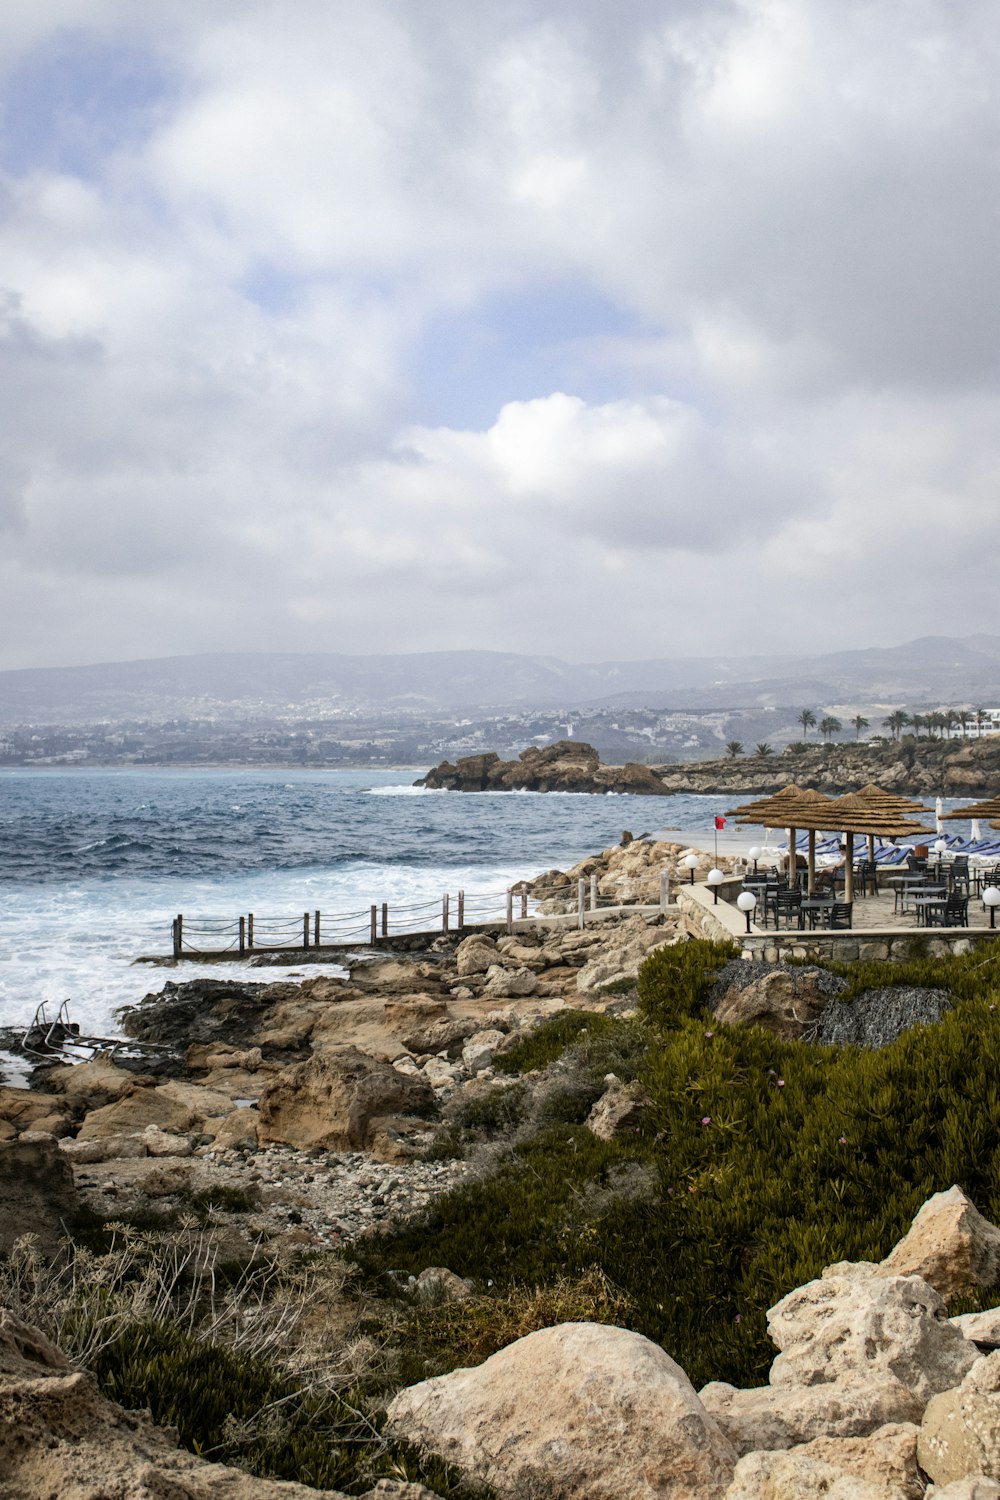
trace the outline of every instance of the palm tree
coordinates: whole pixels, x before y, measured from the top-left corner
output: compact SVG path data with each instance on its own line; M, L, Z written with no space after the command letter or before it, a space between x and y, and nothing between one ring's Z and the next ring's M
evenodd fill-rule
M737 740L732 740L727 742L726 749L728 757L734 759L744 753L744 747L743 743Z
M951 737L952 731L957 728L961 721L961 716L955 709L949 709L943 714L945 728L947 733L947 737Z
M890 730L894 740L898 741L900 733L903 727L910 722L910 716L902 709L895 710L882 721L884 726Z
M977 728L977 736L981 736L982 730L982 725L983 721L986 716L986 709L982 706L978 706L973 709L973 714Z
M825 716L819 725L819 731L827 741L833 735L840 732L842 726L840 720L834 716Z
M923 715L915 714L911 716L910 724L918 738L921 728L927 727L927 720Z
M859 739L861 730L869 728L869 720L859 713L853 718L851 722L856 732L856 739Z
M755 756L762 758L766 758L774 755L774 751L772 746L764 741L755 745Z
M798 721L802 726L804 735L808 734L808 729L817 723L816 716L813 710L806 708L799 713Z

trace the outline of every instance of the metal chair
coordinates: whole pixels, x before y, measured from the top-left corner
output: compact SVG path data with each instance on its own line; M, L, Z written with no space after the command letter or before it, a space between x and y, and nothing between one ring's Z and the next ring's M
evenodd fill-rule
M785 927L791 926L793 916L795 926L801 929L803 925L803 920L801 908L802 900L802 893L797 890L779 890L775 897L775 927L781 927L783 917Z
M852 918L853 902L840 902L834 901L830 911L828 925L830 930L841 930L852 929Z

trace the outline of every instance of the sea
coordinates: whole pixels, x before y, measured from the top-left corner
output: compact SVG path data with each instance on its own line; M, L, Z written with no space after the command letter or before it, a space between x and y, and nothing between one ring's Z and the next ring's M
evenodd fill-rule
M465 893L467 915L503 911L509 886L554 867L563 869L619 840L624 830L657 835L721 852L743 851L750 840L746 830L715 831L714 816L724 811L725 798L681 795L665 798L610 795L440 792L414 787L419 769L320 771L117 768L18 769L0 770L0 1027L27 1027L42 1004L50 1017L68 1000L70 1017L86 1035L120 1035L115 1013L174 978L237 977L271 980L305 972L344 972L336 965L253 970L240 960L163 970L135 960L171 952L171 920L183 912L186 930L228 934L203 946L227 946L239 915L254 912L258 932L301 932L303 914L320 910L325 934L347 913L360 933L367 928L371 904L389 905L390 925L431 926L440 921L444 893L456 911L458 891Z

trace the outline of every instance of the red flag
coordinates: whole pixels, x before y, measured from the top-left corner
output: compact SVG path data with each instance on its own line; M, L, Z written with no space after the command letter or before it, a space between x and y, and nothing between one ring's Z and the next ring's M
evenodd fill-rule
M716 830L721 830L725 828L725 817L716 814L715 819L715 826Z

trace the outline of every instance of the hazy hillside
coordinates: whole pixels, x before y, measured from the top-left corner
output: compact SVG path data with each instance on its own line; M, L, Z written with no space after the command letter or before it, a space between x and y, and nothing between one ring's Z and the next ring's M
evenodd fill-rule
M597 705L708 708L777 703L867 702L952 703L1000 701L1000 637L977 635L962 639L927 637L900 646L840 652L810 657L718 657L570 664L553 657L482 651L465 651L369 656L264 653L200 655L74 667L0 672L0 723L162 720L177 717L234 719L376 710L427 714L524 707L555 710Z

